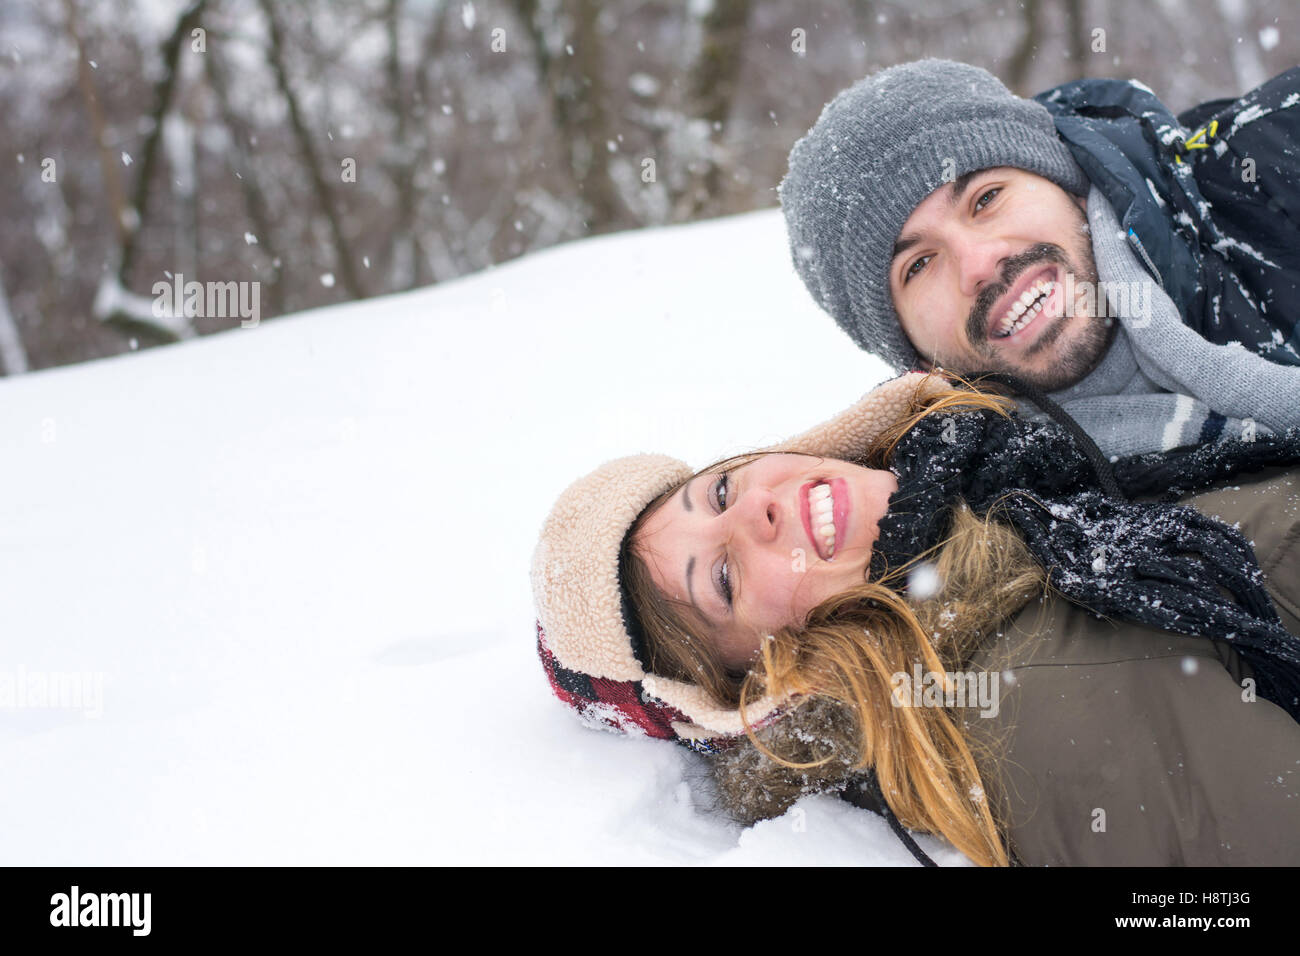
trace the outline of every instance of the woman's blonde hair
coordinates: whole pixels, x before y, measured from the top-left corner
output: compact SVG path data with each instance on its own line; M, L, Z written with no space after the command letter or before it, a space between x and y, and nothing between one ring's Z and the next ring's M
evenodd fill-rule
M804 621L783 628L762 642L758 660L745 672L726 668L712 645L709 627L686 602L667 599L656 587L636 546L637 529L671 496L672 490L649 504L628 531L621 558L625 586L643 630L649 669L655 674L699 684L719 702L741 708L765 694L794 695L802 703L763 736L785 752L775 753L746 721L746 734L759 759L715 758L720 797L730 811L747 822L780 813L803 792L834 788L871 767L890 807L904 827L939 834L980 865L1008 865L1002 825L955 712L945 707L893 706L894 674L912 674L916 663L928 674L958 671L982 639L1045 587L1046 576L1014 529L996 517L997 506L981 517L960 501L954 509L950 535L940 545L877 581L867 580L814 606ZM886 468L895 445L920 419L933 414L989 409L1006 416L1011 403L1004 397L967 386L913 399L911 410L854 460L867 467ZM920 560L932 561L942 586L935 595L918 603L900 593L908 571ZM781 724L797 724L800 710L815 717L817 733L778 731ZM758 457L753 454L724 459L699 473L705 474Z

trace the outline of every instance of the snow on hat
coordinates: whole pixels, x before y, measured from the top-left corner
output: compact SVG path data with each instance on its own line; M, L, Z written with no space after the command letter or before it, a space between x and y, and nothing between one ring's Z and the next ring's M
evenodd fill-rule
M537 611L537 648L554 693L590 726L636 735L675 740L701 750L713 749L711 741L743 735L744 725L740 709L719 704L699 685L650 674L639 659L632 633L639 630L623 600L618 564L622 542L633 521L650 502L696 473L688 464L664 455L644 454L610 460L564 490L544 522L532 560L531 580ZM888 426L909 412L913 401L948 387L939 377L913 372L880 385L839 415L786 441L762 450L846 459L858 454ZM750 703L746 715L755 729L778 718L786 701L769 695Z

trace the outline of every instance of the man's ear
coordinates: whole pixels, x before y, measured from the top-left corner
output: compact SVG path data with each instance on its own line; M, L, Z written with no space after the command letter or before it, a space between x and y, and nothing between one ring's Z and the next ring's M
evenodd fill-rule
M1077 196L1075 198L1081 209L1086 213L1087 211L1087 196Z

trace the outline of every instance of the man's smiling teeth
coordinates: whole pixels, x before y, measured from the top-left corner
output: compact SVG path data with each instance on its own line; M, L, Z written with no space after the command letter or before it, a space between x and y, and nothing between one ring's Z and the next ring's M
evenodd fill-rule
M812 488L809 493L811 524L815 538L821 541L828 557L834 555L835 537L833 514L833 499L829 485L820 482Z
M1044 304L1054 290L1056 283L1043 278L1027 289L1008 311L993 333L994 337L1007 337L1027 325L1041 310Z

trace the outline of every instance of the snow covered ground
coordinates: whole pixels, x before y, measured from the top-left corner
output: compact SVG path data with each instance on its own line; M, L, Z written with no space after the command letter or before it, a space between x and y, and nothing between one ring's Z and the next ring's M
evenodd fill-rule
M783 438L832 415L889 375L816 308L791 268L780 212L774 211L577 242L428 290L314 311L159 349L0 380L0 574L5 622L0 637L0 754L0 863L28 865L574 863L914 863L880 818L828 796L805 799L784 817L745 830L711 809L700 757L666 743L588 730L551 696L536 655L528 566L541 521L564 486L608 458L644 451L669 452L695 465ZM35 706L30 696L59 675L73 674L83 697L78 706ZM965 859L925 836L919 842L943 864Z

